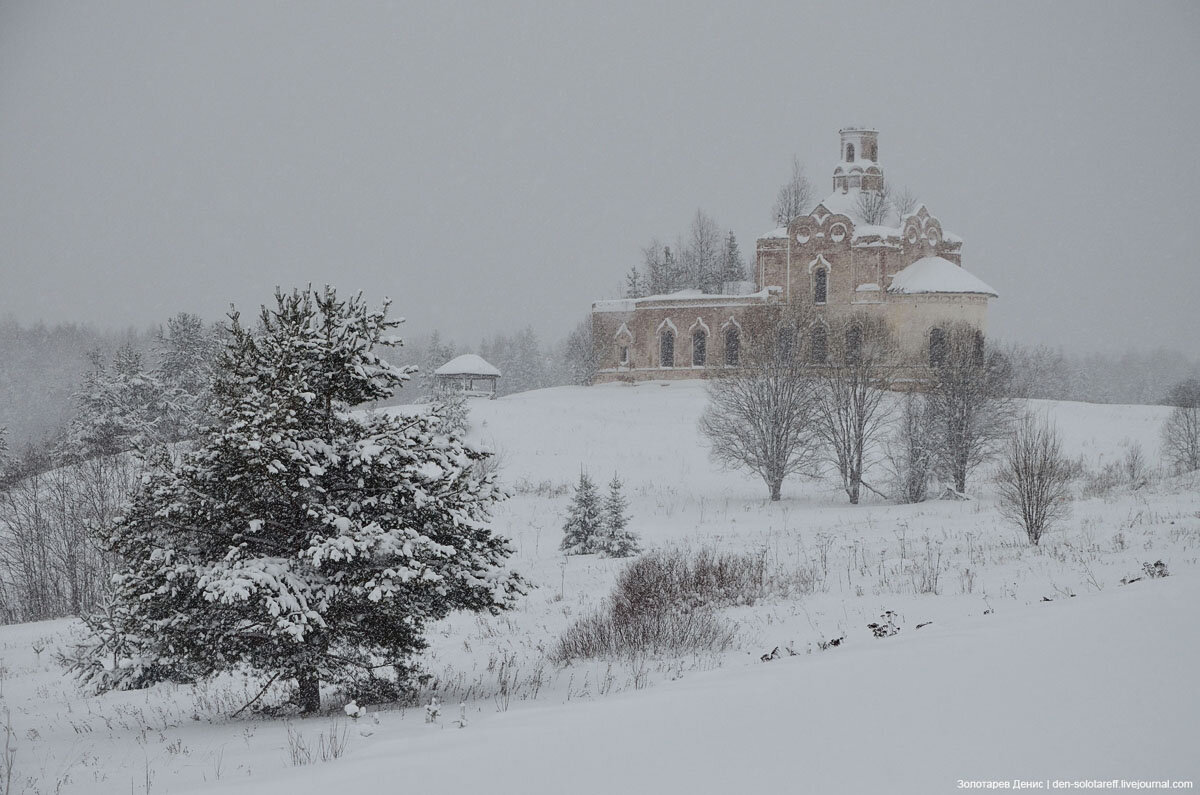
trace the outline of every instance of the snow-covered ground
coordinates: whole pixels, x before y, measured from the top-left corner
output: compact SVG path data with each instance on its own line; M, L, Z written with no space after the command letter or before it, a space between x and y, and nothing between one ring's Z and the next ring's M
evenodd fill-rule
M423 666L434 677L421 701L440 698L440 713L428 723L424 707L290 720L228 715L257 692L257 683L230 676L199 687L171 686L95 697L79 694L52 660L52 651L77 625L68 621L0 627L0 722L7 710L16 749L12 792L315 792L372 787L384 792L717 792L772 791L936 793L958 791L960 780L1200 779L1200 698L1193 671L1200 660L1200 633L1191 614L1200 603L1200 480L1166 476L1076 502L1067 522L1034 549L998 516L983 472L974 479L975 500L899 506L876 500L850 507L833 480L789 482L780 503L769 504L762 481L712 465L695 427L705 398L699 382L543 390L472 403L472 435L499 453L502 477L515 494L496 514L496 527L514 541L514 566L537 585L514 612L497 618L456 615L434 627ZM603 602L623 561L558 555L563 515L581 466L603 484L616 472L626 484L634 527L648 547L678 545L760 553L774 572L794 574L799 592L723 612L738 630L730 652L677 659L612 660L554 666L545 655L570 622ZM1156 467L1163 407L1033 402L1058 424L1068 451L1096 469L1137 444ZM876 639L865 625L894 610L900 633ZM1120 584L1162 559L1172 576ZM821 642L845 636L842 646L821 650ZM778 646L779 659L759 659Z

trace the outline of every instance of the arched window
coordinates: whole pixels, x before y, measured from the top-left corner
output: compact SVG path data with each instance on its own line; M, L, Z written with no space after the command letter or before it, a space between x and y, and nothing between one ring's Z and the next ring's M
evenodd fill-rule
M818 268L813 275L813 293L814 303L821 304L826 303L827 297L827 272L825 268Z
M706 362L707 335L703 329L696 329L692 335L692 366L704 366Z
M934 328L930 330L929 339L929 364L933 367L939 367L945 364L947 352L947 345L946 334L944 330L940 328Z
M876 147L874 143L868 143L864 150L864 155L866 159L873 161L877 160L876 153Z
M623 367L629 367L629 349L627 345L621 345L619 348L619 365Z
M846 151L846 162L855 162L855 150L853 144L847 144Z
M778 353L780 361L787 363L792 361L794 353L795 341L795 330L785 325L779 329L777 345Z
M827 362L827 331L823 325L816 325L812 328L810 346L810 362L816 364L821 364Z
M736 326L732 325L726 329L724 339L725 344L724 348L725 362L725 366L738 366L740 357L740 337Z
M674 332L668 329L664 329L661 334L660 339L660 366L665 367L674 367L674 349L675 337Z
M861 356L862 334L861 329L856 326L851 326L846 330L845 337L845 345L844 358L846 364L857 364L860 360Z
M985 341L983 333L977 329L974 333L974 362L976 366L981 367L985 364Z

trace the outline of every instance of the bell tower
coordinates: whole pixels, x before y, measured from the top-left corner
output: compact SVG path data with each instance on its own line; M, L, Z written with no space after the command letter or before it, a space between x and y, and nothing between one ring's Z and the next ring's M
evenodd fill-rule
M883 185L883 175L878 160L878 131L870 128L860 127L848 127L839 130L840 140L840 151L839 162L834 171L834 189L844 191L849 189L880 190Z

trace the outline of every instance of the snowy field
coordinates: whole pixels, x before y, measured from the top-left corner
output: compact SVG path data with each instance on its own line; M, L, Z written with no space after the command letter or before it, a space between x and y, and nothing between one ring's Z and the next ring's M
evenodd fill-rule
M316 793L346 789L424 793L792 792L931 793L960 791L959 782L1020 779L1049 784L1086 779L1200 780L1200 631L1194 618L1200 595L1200 478L1157 476L1139 489L1125 484L1075 502L1070 518L1035 549L999 518L985 472L968 486L977 499L896 506L875 498L851 507L833 479L787 482L782 502L770 504L762 482L712 465L695 427L705 396L699 382L546 389L472 404L472 436L499 454L502 478L514 495L497 512L496 527L514 542L513 566L537 585L514 612L493 619L459 614L435 626L422 664L432 678L416 707L375 710L351 720L331 698L329 715L311 718L227 717L256 693L260 683L231 676L197 687L172 685L96 697L80 694L53 660L53 652L78 626L71 620L0 627L0 721L7 719L15 752L11 793ZM602 485L619 472L642 544L752 552L799 584L794 594L724 611L738 638L729 652L684 658L592 661L557 667L546 658L558 637L577 618L602 604L624 562L557 553L570 489L582 466ZM1095 470L1139 444L1150 466L1159 466L1158 431L1168 408L1032 402L1056 422L1069 453ZM899 633L878 639L866 628L892 610ZM1145 579L1142 565L1162 560L1171 576ZM441 705L431 721L426 706L435 696Z

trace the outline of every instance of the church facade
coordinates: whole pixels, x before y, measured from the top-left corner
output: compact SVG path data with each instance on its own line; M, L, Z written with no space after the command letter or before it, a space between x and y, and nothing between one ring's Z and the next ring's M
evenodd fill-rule
M935 354L949 327L965 323L984 333L988 304L997 292L961 267L962 239L945 229L923 204L902 214L885 208L883 171L878 158L878 131L864 128L840 129L840 157L833 173L833 192L810 212L756 240L753 284L744 290L728 289L720 295L686 289L672 294L594 302L592 309L593 338L599 367L596 382L698 378L710 375L717 369L737 367L749 343L772 326L779 313L790 305L802 307L812 319L807 340L801 341L814 365L824 361L830 325L855 316L881 317L896 336L899 366L921 366Z

